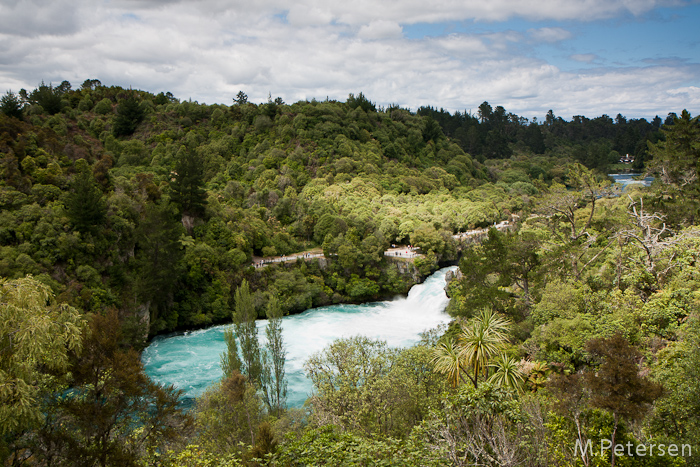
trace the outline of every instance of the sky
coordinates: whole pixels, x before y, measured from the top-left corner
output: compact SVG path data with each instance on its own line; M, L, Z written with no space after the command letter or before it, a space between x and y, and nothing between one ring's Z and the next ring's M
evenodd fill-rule
M379 106L398 105L415 111L420 105L474 113L484 100L522 117L543 119L548 110L567 120L577 114L591 118L605 114L648 119L687 109L694 117L700 109L700 0L403 0L0 0L0 92L35 89L42 81L56 85L67 79L77 89L85 79L98 79L105 85L115 85L153 92L172 92L178 99L229 105L240 90L254 103L266 102L269 96L291 103L301 100L346 100L349 94L362 93Z

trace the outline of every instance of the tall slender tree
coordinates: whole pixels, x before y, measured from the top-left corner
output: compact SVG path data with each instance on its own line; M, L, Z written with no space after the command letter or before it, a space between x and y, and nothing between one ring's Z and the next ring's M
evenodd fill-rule
M260 386L262 373L261 354L259 346L257 327L255 322L256 314L248 282L244 279L238 288L235 293L235 309L233 315L234 329L240 343L241 351L241 373L248 377L249 380L257 386Z
M263 388L264 398L270 412L279 417L286 407L287 383L285 379L285 373L286 351L282 334L282 319L283 313L277 296L273 295L268 303L267 312L268 323L266 328L267 346L263 361Z
M224 341L226 345L226 351L221 356L221 368L225 378L230 378L235 371L240 373L242 364L238 352L238 346L235 333L233 329L230 327L224 330Z
M183 145L176 155L176 159L172 182L170 184L172 200L179 208L182 216L182 223L191 235L195 217L201 217L204 215L204 208L207 202L207 196L204 187L204 175L201 161L193 151L186 149Z

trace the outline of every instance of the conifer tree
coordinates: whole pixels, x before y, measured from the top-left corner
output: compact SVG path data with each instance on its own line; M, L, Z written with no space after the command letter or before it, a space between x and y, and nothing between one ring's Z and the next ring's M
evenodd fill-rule
M20 98L14 93L12 91L8 90L4 96L0 100L0 111L9 117L13 117L21 119L22 115L22 102Z
M204 215L204 207L206 204L206 192L204 189L204 184L203 171L201 162L195 153L188 150L183 145L177 153L173 179L171 183L172 197L173 202L179 207L183 217L200 217Z
M66 203L67 214L76 229L82 232L96 232L98 227L102 225L106 217L107 208L102 192L97 185L95 180L87 166L75 176L72 185L72 192L68 197Z
M128 136L134 133L139 124L144 119L144 111L140 103L132 93L129 96L121 101L117 107L117 114L113 129L113 133L115 137L124 136Z

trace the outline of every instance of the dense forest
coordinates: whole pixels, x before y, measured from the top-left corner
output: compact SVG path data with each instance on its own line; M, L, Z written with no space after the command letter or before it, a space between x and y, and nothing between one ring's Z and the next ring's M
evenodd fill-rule
M686 111L650 121L639 119L576 116L569 123L549 112L543 122L531 121L484 102L475 114L421 108L415 112L395 106L379 108L361 93L342 102L313 100L287 104L280 97L255 105L240 91L229 106L180 101L171 94L109 87L91 78L75 89L66 81L3 95L0 110L0 401L0 454L6 465L586 465L700 465L699 290L700 123ZM305 364L315 392L302 410L285 407L284 346L278 325L268 326L267 347L259 347L254 321L267 316L275 324L282 316L320 305L367 301L407 292L412 285L445 263L460 265L448 284L450 327L426 333L420 345L398 350L362 337L337 341ZM222 363L226 376L188 411L179 404L177 390L153 383L143 373L138 352L154 334L233 321ZM632 169L650 171L657 179L652 187L620 191L605 174ZM463 244L454 234L509 219L516 228L506 233L491 229L481 243ZM415 246L421 254L413 260L383 255L393 244ZM323 257L261 265L264 259L311 251L323 252ZM622 456L600 448L607 441L626 447ZM633 447L654 445L655 454L641 453Z

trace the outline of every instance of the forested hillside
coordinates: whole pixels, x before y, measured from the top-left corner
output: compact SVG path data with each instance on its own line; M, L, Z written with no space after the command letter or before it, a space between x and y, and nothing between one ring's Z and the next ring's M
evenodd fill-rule
M116 307L124 319L138 317L147 334L221 321L229 318L233 291L245 276L258 292L257 303L263 317L268 282L274 283L286 311L297 311L323 304L372 299L387 293L405 292L411 281L389 267L382 254L390 243L410 243L412 236L434 237L437 244L449 232L498 220L503 215L495 210L515 209L520 200L494 192L497 204L466 193L487 180L486 171L426 120L399 108L380 113L361 95L346 102L301 102L287 106L279 99L260 105L251 104L241 93L232 106L179 102L171 96L107 87L88 79L78 91L65 82L58 87L42 85L25 96L24 120L2 115L2 217L0 275L12 278L32 274L51 286L60 299L89 313ZM339 255L329 269L306 272L293 267L255 272L250 266L253 256L283 255L322 245L326 247ZM439 258L447 254L443 245L434 252ZM455 210L470 214L456 218Z
M22 465L128 465L611 465L611 451L600 450L601 442L689 446L693 455L619 456L615 465L699 465L698 365L700 125L687 111L655 121L575 117L570 123L549 113L544 122L529 121L484 103L476 115L423 108L415 112L397 107L379 108L361 93L342 102L313 100L287 104L280 97L255 105L241 91L229 105L208 105L87 80L76 90L67 82L4 95L0 119L0 304L3 316L0 356L0 456ZM360 337L338 341L305 363L315 391L304 409L286 409L282 390L284 353L273 325L267 350L258 348L254 318L267 316L275 323L285 314L327 304L368 301L401 293L442 264L460 264L449 285L451 327L427 333L420 345L402 350ZM239 344L228 333L224 380L201 398L193 412L184 412L173 389L154 384L143 374L137 352L156 333L233 321ZM653 187L622 190L610 184L606 172L646 167L657 178ZM454 234L513 220L512 232L490 231L482 243L464 244ZM325 257L261 266L259 259L313 250ZM414 245L422 254L412 262L383 255L392 244ZM574 446L591 441L592 451L579 455ZM634 163L618 162L629 153Z

